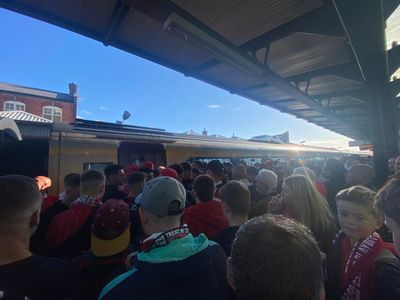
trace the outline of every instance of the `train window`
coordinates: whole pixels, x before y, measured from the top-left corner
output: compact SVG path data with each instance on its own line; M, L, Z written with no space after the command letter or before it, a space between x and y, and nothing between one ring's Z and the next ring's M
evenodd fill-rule
M4 111L25 111L25 104L21 102L15 101L5 101L4 104Z
M58 107L52 106L44 106L43 109L43 117L54 122L62 122L62 109Z
M83 171L92 170L97 170L103 172L104 172L104 169L109 165L113 164L113 162L87 162L83 164Z
M133 163L139 159L143 159L146 161L150 161L154 163L159 166L166 165L166 157L165 150L163 145L159 143L148 143L125 141L127 142L121 142L118 149L118 163L123 166L125 166Z
M205 163L208 163L213 160L219 160L223 163L228 162L232 162L232 160L231 158L221 157L191 157L186 160L192 162L196 160L199 160Z

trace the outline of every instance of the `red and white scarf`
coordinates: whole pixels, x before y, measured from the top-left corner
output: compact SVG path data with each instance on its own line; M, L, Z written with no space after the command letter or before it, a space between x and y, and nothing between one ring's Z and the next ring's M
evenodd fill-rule
M80 195L76 200L72 202L71 207L75 206L76 205L83 205L92 206L96 206L101 203L101 200L98 198L93 196L85 195Z
M141 251L146 252L147 252L155 248L164 246L168 245L171 241L187 236L190 232L189 233L189 229L186 225L181 227L172 229L160 234L152 235L147 238L141 242L140 249Z
M341 281L342 295L341 299L346 300L373 300L372 288L372 269L375 261L381 251L385 248L384 243L379 234L374 232L374 233L364 239L359 241L352 247L351 247L349 239L342 233L340 233L338 238L342 240L342 263L341 268L342 277Z

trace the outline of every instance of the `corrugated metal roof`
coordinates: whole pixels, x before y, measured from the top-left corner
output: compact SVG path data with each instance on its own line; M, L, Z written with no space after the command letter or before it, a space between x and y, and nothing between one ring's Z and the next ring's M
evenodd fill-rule
M271 0L267 1L253 0L242 1L240 0L204 0L200 1L196 0L179 0L175 2L184 9L203 22L214 29L223 36L238 45L242 44L264 33L323 5L323 1L319 0Z
M52 99L55 99L61 101L73 102L74 101L74 97L68 94L51 91L22 86L13 84L5 83L1 83L0 81L0 92L6 92L15 93L40 97Z
M18 126L22 135L23 139L31 139L29 138L36 139L46 139L50 138L51 133L53 124L51 123L29 123L18 121L17 122Z
M366 82L351 46L351 41L332 1L312 0L221 0L217 1L205 0L142 1L136 0L123 1L115 0L40 0L0 0L0 6L65 28L137 55L236 94L250 99L347 136L359 139L369 139L371 135L367 101ZM388 51L389 67L397 68L400 45ZM386 18L391 14L398 4L386 1L383 7ZM377 47L381 34L371 34L372 45ZM388 41L396 40L395 34L388 31ZM354 4L348 10L358 14ZM396 93L400 87L399 80L396 84ZM378 22L370 25L379 26ZM365 67L370 64L365 60Z
M0 117L6 117L15 120L22 121L26 121L44 123L51 123L53 122L49 120L32 114L24 111L0 111Z

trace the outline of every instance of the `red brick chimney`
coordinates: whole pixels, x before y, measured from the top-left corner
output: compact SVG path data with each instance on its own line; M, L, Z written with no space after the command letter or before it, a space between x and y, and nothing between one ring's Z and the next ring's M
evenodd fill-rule
M69 83L69 95L76 97L78 96L78 87L76 83Z
M78 85L75 83L69 83L69 95L73 97L74 99L74 120L76 119L77 113L77 108L78 90Z

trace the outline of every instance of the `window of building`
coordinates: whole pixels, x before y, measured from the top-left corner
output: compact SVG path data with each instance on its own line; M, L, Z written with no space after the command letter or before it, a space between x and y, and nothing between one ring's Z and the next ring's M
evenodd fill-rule
M25 104L21 102L15 101L5 101L3 110L6 111L25 111Z
M43 117L49 120L56 122L62 122L62 109L58 107L52 106L44 106L43 109Z

